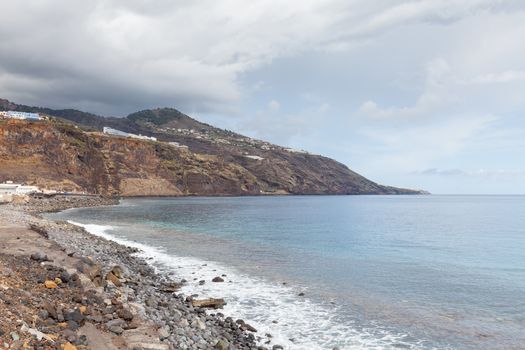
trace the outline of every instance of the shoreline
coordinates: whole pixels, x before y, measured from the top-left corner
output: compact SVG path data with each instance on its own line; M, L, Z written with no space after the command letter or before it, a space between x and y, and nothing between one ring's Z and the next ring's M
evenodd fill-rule
M44 300L32 306L22 317L23 323L0 324L0 338L13 349L25 344L44 349L181 349L267 349L256 344L255 329L241 320L234 321L231 317L225 317L220 311L196 306L203 302L177 292L184 281L178 281L167 275L157 273L144 259L136 256L138 250L91 234L81 227L65 222L51 220L40 216L47 212L56 212L74 208L118 204L118 200L114 198L91 197L87 198L63 198L55 197L51 199L31 199L28 203L0 205L0 261L3 275L7 267L19 280L18 265L29 265L29 271L47 274L44 279L30 280L35 286L35 291L25 293L29 300L40 290L45 291ZM67 310L67 317L53 317L58 303L61 311ZM67 304L62 298L74 289L75 297ZM17 232L16 242L11 242L13 230ZM281 345L273 345L273 349L281 349ZM76 315L77 322L71 319L71 315Z

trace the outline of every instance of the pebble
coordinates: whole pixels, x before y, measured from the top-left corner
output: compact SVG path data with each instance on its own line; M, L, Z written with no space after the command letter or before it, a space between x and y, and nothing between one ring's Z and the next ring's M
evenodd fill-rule
M47 280L44 283L45 287L49 289L53 289L57 288L57 284L53 281Z

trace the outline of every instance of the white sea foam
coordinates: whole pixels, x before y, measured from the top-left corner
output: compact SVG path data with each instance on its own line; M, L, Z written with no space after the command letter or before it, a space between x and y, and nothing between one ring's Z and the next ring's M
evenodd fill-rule
M121 244L140 249L137 255L146 259L160 272L175 272L178 277L186 279L189 283L180 291L186 294L198 294L199 298L210 297L220 297L226 300L227 304L222 311L225 315L243 319L258 330L256 335L262 337L261 344L270 339L272 344L279 344L290 350L317 349L331 349L336 346L342 349L390 349L402 345L406 348L420 348L414 344L407 344L400 339L404 336L377 329L370 330L364 329L357 330L354 324L348 322L344 323L336 320L337 311L336 307L315 303L306 298L297 296L297 291L287 286L272 284L261 278L247 275L233 268L191 257L174 256L166 253L164 249L125 239L118 235L118 227L104 225L82 224L71 221L69 222L83 227L92 234ZM225 273L225 283L214 283L210 280ZM199 280L206 280L205 285L199 285ZM271 334L273 338L267 338L265 334Z

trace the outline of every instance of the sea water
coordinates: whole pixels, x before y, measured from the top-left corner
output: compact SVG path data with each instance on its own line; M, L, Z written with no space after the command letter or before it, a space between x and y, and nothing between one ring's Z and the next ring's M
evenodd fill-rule
M525 196L427 196L309 196L206 198L202 197L126 199L118 206L75 209L51 215L83 225L91 232L141 249L143 255L159 270L188 280L182 292L198 294L202 297L223 297L228 303L222 313L243 319L257 328L261 343L280 344L289 349L437 349L525 349ZM211 279L225 274L224 283L212 283Z

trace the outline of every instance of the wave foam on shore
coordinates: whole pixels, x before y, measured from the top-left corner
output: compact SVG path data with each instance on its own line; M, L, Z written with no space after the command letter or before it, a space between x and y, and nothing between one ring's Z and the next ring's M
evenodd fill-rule
M85 228L89 233L123 245L139 249L138 255L150 263L159 273L174 273L177 277L188 281L180 291L185 294L198 294L198 298L224 298L227 303L222 311L225 315L243 319L259 331L254 335L261 337L261 344L268 340L273 344L279 344L290 350L309 349L331 349L335 347L342 349L388 349L401 346L405 348L419 348L419 346L402 341L404 334L393 334L387 331L358 327L350 322L338 320L336 305L325 305L313 302L307 298L298 296L297 291L290 287L271 283L261 278L244 274L234 268L192 257L177 256L166 253L163 249L123 238L118 235L118 227L106 225L85 224L69 221L71 223ZM212 278L226 274L222 283L211 283ZM200 285L199 280L206 280L205 284ZM265 335L271 334L271 338Z

